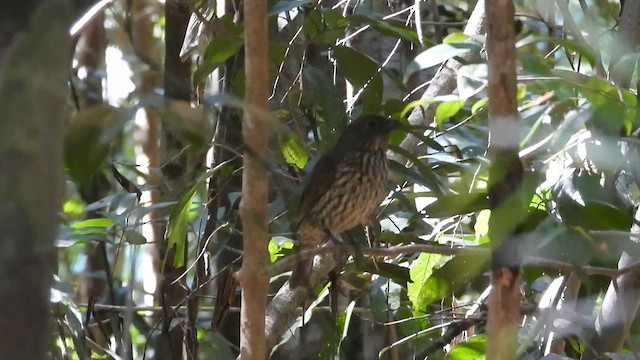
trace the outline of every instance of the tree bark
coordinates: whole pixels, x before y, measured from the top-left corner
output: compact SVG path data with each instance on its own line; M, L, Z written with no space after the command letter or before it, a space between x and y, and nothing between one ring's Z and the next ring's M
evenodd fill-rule
M63 129L66 117L67 71L69 51L68 29L73 9L68 0L3 2L0 13L0 104L3 114L0 126L0 223L0 305L4 314L0 323L0 359L46 359L50 343L50 288L55 257L53 245L57 231L56 227L63 183L61 174Z
M517 250L516 236L523 231L520 224L523 219L524 209L520 191L523 175L523 169L519 156L519 132L516 94L517 90L514 9L513 0L486 0L485 6L487 17L487 44L489 87L489 122L490 136L489 157L491 164L489 179L489 197L491 213L489 224L489 236L492 248L492 266L491 283L492 287L489 302L487 358L497 360L516 359L518 324L520 313L520 268L522 259Z
M195 354L196 334L183 331L183 325L171 325L172 314L170 307L178 305L186 296L186 292L180 283L173 282L186 270L186 266L174 267L174 256L183 256L187 258L186 250L189 246L185 246L185 254L176 254L176 247L168 248L166 238L159 243L161 258L164 262L164 266L160 266L159 272L163 275L159 278L158 295L160 302L165 309L163 321L163 329L158 348L158 355L163 359L182 359L182 349L185 344L187 355L191 359ZM180 0L167 0L165 4L165 47L164 70L164 96L167 101L167 108L171 101L181 101L189 103L192 95L191 72L191 62L182 60L179 55L191 13L186 3ZM177 134L166 128L162 128L160 144L161 171L164 182L160 188L161 197L163 201L176 201L188 187L194 176L194 172L187 154L183 151L186 146Z
M227 268L233 272L241 267L242 261L241 254L243 250L242 237L242 223L237 221L238 211L237 202L232 202L230 194L242 189L242 173L235 172L228 176L212 176L209 181L209 193L208 210L209 216L206 226L204 238L212 237L211 244L226 244L214 260L212 274L219 274ZM242 158L229 149L241 151L243 145L241 111L231 106L222 105L217 120L213 143L225 146L213 146L212 151L212 161L210 169L226 162L234 169L242 169ZM244 62L244 51L241 51L226 61L223 70L220 92L241 96L234 93L233 85L235 77L243 72ZM213 324L220 327L220 334L236 349L240 349L240 314L236 312L231 312L224 315L223 324ZM243 11L242 0L225 0L225 14L233 14L233 18L239 21L243 18ZM233 232L213 232L222 223L218 218L218 209L225 209L228 216L236 225ZM217 288L225 286L222 276L217 276L215 283ZM240 306L240 298L236 297L232 306Z
M260 160L254 157L268 153L268 106L269 84L267 6L266 0L245 1L245 23L246 105L245 116L242 129L244 142L253 149L244 153L242 197L240 211L244 234L243 264L238 276L242 290L241 309L241 359L246 360L263 360L267 357L265 335L265 313L269 279L266 269L269 264L268 247L269 236L266 222L268 198L268 190L267 173Z

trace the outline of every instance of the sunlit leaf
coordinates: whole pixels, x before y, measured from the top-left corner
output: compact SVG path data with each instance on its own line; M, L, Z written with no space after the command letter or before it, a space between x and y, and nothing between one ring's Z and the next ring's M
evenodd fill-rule
M424 311L426 306L447 297L456 292L460 291L468 286L488 269L489 253L486 253L473 253L457 255L440 267L433 270L432 274L425 281L421 290L418 304L422 304L422 308L415 309L415 311Z
M440 44L434 46L417 55L415 59L407 66L403 77L403 81L406 82L410 76L419 71L439 65L448 60L455 57L464 55L470 52L480 50L480 45L470 42L468 43L462 43Z
M462 100L458 100L456 101L444 102L438 105L436 109L435 117L437 122L441 127L445 120L456 115L460 109L464 106L465 102Z
M471 113L474 114L486 107L488 103L489 98L482 98L474 103L471 109Z
M487 338L483 335L478 335L480 336L475 336L468 340L463 342L459 343L452 347L451 351L448 355L448 359L453 360L486 360L486 346Z
M410 270L410 274L412 282L407 284L407 288L408 296L412 303L415 311L422 312L426 312L427 307L431 302L433 298L431 294L434 289L426 282L432 274L435 267L440 266L450 258L450 257L437 254L432 254L422 253L418 258L411 266Z
M476 239L476 243L479 243L481 238L488 235L489 229L489 220L491 211L487 209L480 211L477 216L474 226L475 235Z
M524 99L524 98L527 93L527 86L524 84L518 84L517 87L517 99L520 100Z
M339 340L338 345L336 351L336 355L339 357L343 341L346 339L348 332L353 313L356 303L356 301L351 301L343 313L338 317L337 322L337 332L339 335Z
M295 166L300 169L304 169L307 163L308 159L308 154L297 139L293 136L289 135L285 139L281 144L281 152L287 164Z
M79 215L83 212L85 207L82 203L77 200L73 198L69 198L71 199L67 199L63 205L63 212L67 215Z
M294 248L294 242L290 239L285 237L279 236L275 236L270 239L268 246L270 257L272 263L276 261L279 258L285 256L280 252L284 249L290 250Z
M458 31L455 31L445 37L442 41L443 44L451 44L464 42L469 40L470 38L468 34L462 33Z
M105 229L115 224L116 223L112 219L104 218L92 218L86 220L77 222L72 224L71 228L78 230L81 230L91 228L101 228Z

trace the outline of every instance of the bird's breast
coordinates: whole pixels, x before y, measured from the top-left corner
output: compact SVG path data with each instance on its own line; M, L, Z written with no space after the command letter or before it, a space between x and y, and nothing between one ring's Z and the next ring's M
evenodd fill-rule
M339 234L356 226L365 223L384 198L386 181L388 176L388 162L384 151L378 151L359 154L350 154L341 160L336 167L335 181L332 185L313 207L311 213L315 221L334 234Z

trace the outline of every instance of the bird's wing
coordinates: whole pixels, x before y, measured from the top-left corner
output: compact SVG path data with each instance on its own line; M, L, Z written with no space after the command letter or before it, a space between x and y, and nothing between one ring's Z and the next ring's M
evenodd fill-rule
M300 205L299 214L303 216L308 213L313 205L317 203L320 199L334 184L336 175L336 166L339 159L332 153L328 153L321 157L316 164L308 177L309 179L302 193Z

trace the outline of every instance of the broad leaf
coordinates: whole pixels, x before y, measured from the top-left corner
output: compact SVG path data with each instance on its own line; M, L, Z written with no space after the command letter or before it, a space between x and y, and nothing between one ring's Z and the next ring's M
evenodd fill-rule
M175 247L175 254L173 260L173 265L177 268L182 267L185 262L185 249L187 238L188 222L189 224L191 206L196 193L197 187L200 184L196 184L183 195L172 209L167 226L167 234L166 236L169 248Z
M362 100L362 113L376 113L380 111L382 102L383 84L382 77L378 70L380 66L376 61L371 58L352 48L344 46L337 46L332 49L336 58L338 73L345 78L357 89L365 88L361 96Z
M486 346L487 338L483 335L479 335L481 336L476 336L464 342L459 343L452 347L451 351L448 355L448 360L486 360Z
M419 71L439 65L446 61L455 57L461 56L471 52L480 50L480 45L470 42L468 43L462 43L440 44L434 46L421 53L408 65L403 77L405 83L410 76Z
M64 159L66 168L75 182L81 184L85 182L102 167L109 153L111 143L121 131L124 124L121 120L117 109L107 104L101 104L82 110L73 117L66 130L64 145Z

